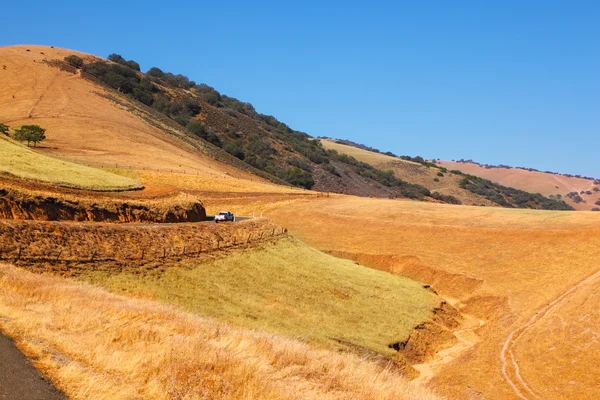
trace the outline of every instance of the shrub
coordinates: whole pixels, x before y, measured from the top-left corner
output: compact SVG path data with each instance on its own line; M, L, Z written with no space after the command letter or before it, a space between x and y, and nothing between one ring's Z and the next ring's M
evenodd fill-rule
M306 171L311 172L312 170L311 166L303 159L297 158L287 159L287 163L291 165L299 168Z
M437 175L439 177L444 177L444 174L442 172L438 172Z
M145 73L148 75L155 78L163 78L165 74L161 69L156 67L152 67Z
M437 177L432 180L435 182L439 182L439 177L438 179Z
M153 105L153 101L154 99L152 93L136 87L133 88L132 97L135 99L149 106Z
M314 180L312 176L309 172L304 171L297 167L292 167L279 174L280 178L295 186L302 187L306 189L310 189L315 184Z
M330 164L327 164L322 168L326 171L336 176L341 177L340 173L337 170L334 166Z
M597 205L600 205L600 199L599 199L593 204Z
M128 67L136 71L140 71L140 67L138 63L132 60L125 60L121 55L113 53L108 56L108 60Z
M239 159L244 160L245 157L243 145L241 141L239 140L234 140L227 143L223 146L223 149L227 152Z
M438 192L433 192L431 195L432 198L442 201L449 204L463 204L460 200L455 197L451 195L445 195Z
M83 59L80 57L76 55L69 55L64 58L64 61L73 66L73 67L80 68L83 66Z
M196 120L192 120L194 121L189 122L186 127L187 131L196 135L205 139L207 135L207 131L204 125L200 122Z
M10 134L9 133L9 126L3 123L0 123L0 133L6 135Z

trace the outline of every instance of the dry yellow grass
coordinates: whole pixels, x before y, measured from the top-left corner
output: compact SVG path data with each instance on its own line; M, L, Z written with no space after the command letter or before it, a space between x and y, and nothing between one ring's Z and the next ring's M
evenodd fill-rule
M57 186L98 191L118 191L138 189L142 187L139 181L113 173L61 160L38 153L24 146L5 138L0 137L0 174L3 172L21 178L46 182Z
M567 296L543 318L532 325L513 346L514 358L520 370L521 379L529 389L521 389L528 397L586 399L596 399L600 390L600 379L598 379L598 356L600 352L600 333L597 328L600 317L600 281L597 277L587 285L578 289ZM598 267L600 271L600 261Z
M337 150L341 154L346 154L355 158L360 161L374 165L379 165L394 162L401 162L419 167L420 167L420 164L404 160L399 160L398 158L362 149L352 146L341 144L329 139L319 139L325 149Z
M411 388L405 379L383 366L364 360L355 355L311 347L295 340L257 331L237 329L154 302L118 296L97 288L56 277L35 275L8 265L0 265L0 328L16 339L18 344L52 380L56 385L74 399L319 399L431 399L435 398L418 388Z
M485 321L485 325L476 331L481 340L479 344L440 365L432 382L437 390L452 396L466 397L478 392L490 399L512 398L516 395L502 375L501 350L511 331L521 326L550 302L598 270L600 257L600 216L594 213L503 209L499 208L456 206L393 200L340 197L292 203L267 214L288 228L290 232L321 250L331 250L358 257L362 255L372 266L398 272L431 284L461 310ZM582 369L597 370L597 359L593 356L578 358L579 368L562 369L559 381L554 366L542 364L539 354L549 350L548 339L560 328L552 324L542 324L527 332L528 347L519 342L517 347L523 376L530 376L542 392L552 396L553 385L571 381L580 386L581 393L592 393L596 388L588 379L579 375ZM598 329L590 310L599 306L597 297L589 296L586 307L578 307L573 303L563 317L566 331L590 332ZM561 350L561 365L575 361L576 355L589 348L589 334L572 335L568 346L573 348L571 359L567 350ZM560 310L556 310L556 318L561 318Z
M147 185L171 188L193 192L260 193L274 193L301 194L307 192L302 189L269 183L257 177L253 179L238 178L228 175L223 174L217 175L195 174L172 172L151 171L137 170L130 170L108 169L111 171L140 180Z
M180 306L190 311L240 326L262 329L337 347L361 348L392 357L396 352L387 345L407 339L415 326L431 319L433 309L440 305L440 299L416 281L357 265L353 262L329 256L292 239L284 239L249 251L237 252L220 259L206 263L193 260L174 263L165 263L159 271L141 272L139 268L103 271L95 269L81 270L82 278L118 292L125 291L132 294L157 299Z

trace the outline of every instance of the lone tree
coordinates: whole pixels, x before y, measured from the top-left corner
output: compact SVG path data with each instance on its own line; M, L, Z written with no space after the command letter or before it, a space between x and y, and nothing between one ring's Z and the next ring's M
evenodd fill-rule
M9 131L9 126L5 124L1 123L0 124L0 133L5 134L3 135L8 135Z
M26 141L28 146L33 142L35 147L37 147L37 144L45 139L45 129L37 125L24 125L19 128L14 130L13 137L17 140L21 142Z

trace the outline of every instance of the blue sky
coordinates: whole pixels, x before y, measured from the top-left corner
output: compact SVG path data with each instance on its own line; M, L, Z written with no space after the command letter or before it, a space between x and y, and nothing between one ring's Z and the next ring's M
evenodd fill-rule
M114 52L139 62L144 70L154 66L215 87L220 92L252 103L259 112L272 114L292 127L315 136L329 136L349 139L400 154L446 159L470 158L484 163L505 164L600 177L600 164L597 156L600 145L600 3L592 1L456 1L332 2L233 1L223 2L177 1L169 2L106 1L100 2L30 1L8 2L2 6L3 21L0 27L0 45L23 44L43 44L69 48L105 56Z

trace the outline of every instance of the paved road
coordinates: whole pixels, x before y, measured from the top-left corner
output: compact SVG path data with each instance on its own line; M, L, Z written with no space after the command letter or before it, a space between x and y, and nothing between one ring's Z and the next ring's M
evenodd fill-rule
M0 334L0 400L64 400L67 398L44 378L15 346L12 340Z

